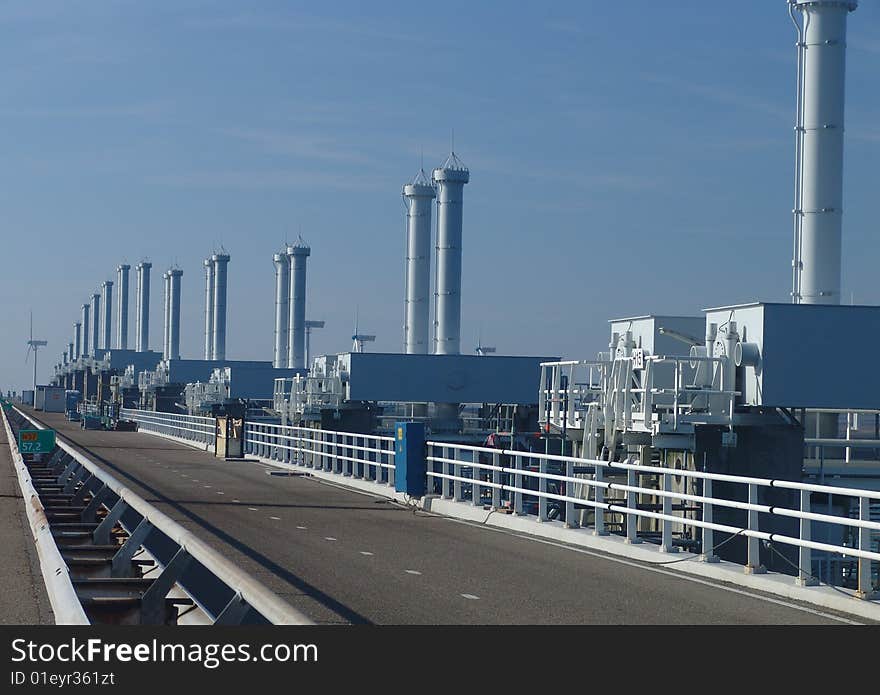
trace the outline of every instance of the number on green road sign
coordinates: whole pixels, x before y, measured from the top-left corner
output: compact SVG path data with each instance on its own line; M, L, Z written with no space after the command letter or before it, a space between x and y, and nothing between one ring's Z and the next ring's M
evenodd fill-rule
M20 452L32 454L41 453L51 453L55 447L55 430L46 429L44 430L20 430L18 444Z

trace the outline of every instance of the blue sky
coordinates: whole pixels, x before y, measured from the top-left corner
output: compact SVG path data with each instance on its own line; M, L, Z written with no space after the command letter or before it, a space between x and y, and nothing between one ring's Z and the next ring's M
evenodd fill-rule
M51 343L42 358L41 381L70 338L82 302L121 262L154 261L151 346L161 346L161 272L174 261L183 268L182 356L199 358L202 350L203 258L221 244L231 253L227 355L238 359L271 359L273 324L273 251L300 233L311 245L308 316L328 322L313 338L313 353L348 350L357 309L362 330L379 335L374 350L402 350L404 224L400 187L417 172L422 151L427 169L445 159L454 128L456 151L472 170L465 192L463 350L472 351L479 334L502 353L591 357L607 343L607 318L644 313L698 313L703 307L758 299L788 301L790 277L795 68L794 35L784 0L745 0L734 6L697 0L668 2L420 3L30 0L0 3L0 193L3 289L0 388L28 385L30 369L24 362L28 310L33 309L36 332ZM880 2L865 0L849 22L843 296L865 304L880 304L876 273L880 247L875 205L880 157Z

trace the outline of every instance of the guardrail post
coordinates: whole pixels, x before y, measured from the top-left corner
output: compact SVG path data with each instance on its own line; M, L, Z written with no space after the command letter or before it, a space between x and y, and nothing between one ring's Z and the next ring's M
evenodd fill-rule
M678 553L678 548L673 544L672 531L672 522L669 518L664 518L661 523L662 534L661 541L660 552L667 553ZM662 514L667 517L672 515L672 498L667 495L662 496ZM661 474L662 478L662 489L664 493L671 493L671 475L668 471Z
M860 558L858 560L858 588L856 596L861 599L870 600L876 598L878 594L874 589L872 585L872 560L868 558ZM859 529L859 549L863 551L871 551L871 530L863 527ZM860 521L870 521L870 498L864 497L859 497L859 517Z
M766 573L766 569L760 564L760 539L755 537L749 536L747 540L747 564L744 569L745 573L750 574L761 574ZM753 509L749 509L747 516L748 519L747 524L748 531L759 531L759 512ZM748 501L750 505L758 505L758 485L749 482L748 487Z
M493 467L492 474L492 481L497 487L492 487L492 505L493 509L499 509L501 506L501 496L502 490L500 486L502 481L500 467L500 453L494 452L492 454L492 463Z
M339 473L338 445L337 440L338 436L335 431L331 434L332 452L332 457L329 464L330 466L329 470L334 473Z
M105 517L94 531L92 538L95 545L110 545L111 533L113 528L128 508L128 504L123 499L118 499Z
M457 478L462 478L462 466L458 463L460 452L457 450L453 449L453 457L457 463L452 464L453 475L458 479L453 481L453 501L462 501L463 497L463 482Z
M396 467L386 468L387 474L387 484L391 487L396 487ZM394 451L392 450L390 458L387 454L380 455L384 458L383 462L387 464L388 463L395 464ZM379 447L382 448L383 443L387 446L387 442L382 442L380 441ZM426 480L426 476L422 477Z
M112 558L111 565L111 577L126 577L131 576L131 560L134 554L144 542L153 529L153 525L147 519L143 519L131 533L129 537L122 545Z
M626 537L625 542L631 544L638 544L642 542L637 533L638 525L638 517L628 511L626 515ZM627 510L632 510L637 509L637 492L627 490L626 497ZM627 487L638 487L637 473L635 470L627 469Z
M576 513L574 503L569 500L565 500L565 528L575 528L579 526L578 522L575 518ZM570 480L565 482L565 497L573 497L574 493L574 484ZM565 472L566 477L571 478L574 476L574 463L571 461L566 461Z
M441 498L448 499L452 497L451 486L451 482L448 478L444 477L441 480ZM442 473L445 475L450 475L450 464L445 460L442 464ZM447 447L440 447L440 458L448 458Z
M482 502L482 486L480 485L483 468L482 470L476 466L472 466L471 471L471 476L474 482L472 483L471 488L472 504L475 506L480 506ZM480 464L480 456L479 452L471 451L472 464Z
M701 562L716 563L721 560L714 552L715 545L714 540L714 529L707 527L702 527L702 552L700 558ZM703 503L702 517L702 521L709 524L714 523L713 503ZM708 477L703 479L702 495L707 498L713 498L712 485L712 480Z
M514 460L515 462L514 467L517 472L514 477L514 485L517 489L514 494L514 513L517 515L523 515L523 494L521 491L522 487L523 477L519 471L522 471L523 467L522 458L519 454L514 454Z
M815 586L819 584L818 579L812 575L812 554L810 548L801 546L799 549L799 573L796 579L796 584L803 587ZM806 518L800 518L800 540L805 541L811 541L811 520ZM810 492L803 489L800 493L800 511L805 514L810 513Z
M349 448L344 448L346 459L343 459L343 476L351 477L352 475L353 462L351 460L353 451ZM344 444L351 444L351 436L344 436L343 438Z
M542 476L538 480L538 490L539 494L538 501L538 515L537 520L541 522L548 520L548 499L544 496L548 490L548 479ZM539 473L547 474L547 460L542 458L539 461Z
M601 506L596 506L594 509L594 526L593 535L600 536L609 535L605 525L605 509ZM594 501L599 505L603 505L606 503L606 488L602 485L593 485ZM594 466L594 483L605 483L605 467L597 463Z
M165 598L172 587L188 568L192 561L192 557L182 546L174 555L159 575L151 584L142 596L140 624L161 625L165 623Z

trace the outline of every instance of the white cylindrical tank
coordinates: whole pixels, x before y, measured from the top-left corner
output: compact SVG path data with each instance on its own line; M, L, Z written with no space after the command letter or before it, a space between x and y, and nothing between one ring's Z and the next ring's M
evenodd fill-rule
M126 264L122 264L117 267L117 291L118 295L117 314L117 329L116 348L123 350L128 349L128 319L129 297L129 277L130 265Z
M301 238L296 244L287 247L287 254L290 262L289 321L288 368L305 368L305 333L306 311L306 279L307 259L310 254L310 249Z
M839 304L841 283L841 247L843 200L843 169L845 70L847 14L857 8L856 0L790 0L790 10L802 13L798 39L799 64L796 183L795 236L793 298L795 302L811 304Z
M214 263L210 257L204 260L205 274L206 283L205 288L205 336L204 359L209 360L213 359L212 355L214 316Z
M165 271L162 276L163 280L163 359L170 359L170 323L169 319L170 315L170 271Z
M81 324L81 337L79 354L83 357L89 357L90 326L90 306L88 303L84 303L81 308L82 309Z
M81 352L81 332L82 322L74 322L74 334L73 351L74 359L79 359Z
M101 314L100 310L101 304L101 297L99 293L95 292L92 297L91 325L92 329L90 338L91 354L96 357L98 356L100 336L100 320Z
M212 255L214 267L214 295L212 304L213 312L212 326L213 330L212 353L212 360L225 360L227 305L227 284L229 255L224 253Z
M75 347L73 342L69 342L67 352L68 358L68 362L72 362L75 358Z
M287 364L288 351L289 271L289 262L285 253L277 253L272 256L275 269L275 323L273 364L274 368L284 368Z
M180 359L180 320L181 298L181 278L184 271L174 268L168 271L170 290L169 313L169 359Z
M413 181L403 187L403 196L407 218L405 300L405 354L425 354L429 353L430 288L431 206L436 194L424 171L420 171Z
M150 271L153 264L145 261L136 265L137 279L136 340L136 351L141 352L149 351L149 319L150 297Z
M460 354L461 302L462 258L462 219L463 187L469 180L469 171L453 152L443 165L433 171L433 180L438 185L437 198L436 283L435 292L435 354Z
M112 294L113 282L108 280L102 283L102 299L103 309L101 327L102 338L101 339L101 348L107 350L111 349L112 321Z

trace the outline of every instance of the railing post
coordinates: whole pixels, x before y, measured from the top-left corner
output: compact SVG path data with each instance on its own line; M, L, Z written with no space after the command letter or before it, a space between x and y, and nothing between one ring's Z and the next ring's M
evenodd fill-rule
M497 486L501 486L502 474L499 469L500 467L500 453L496 452L492 452L492 464L494 468L492 472L492 481ZM492 505L493 509L499 509L501 506L501 495L502 491L500 487L492 487Z
M667 553L674 553L678 552L678 548L673 544L672 531L672 521L667 518L663 518L661 526L662 532L660 552ZM672 498L667 495L662 496L662 512L664 516L672 516ZM662 476L662 489L664 493L671 492L671 472L665 472L661 474Z
M579 526L578 522L575 518L576 512L574 503L570 500L566 500L565 505L565 526L568 528L575 528ZM571 498L574 496L574 484L569 479L565 483L565 496ZM565 474L567 478L573 478L574 474L574 462L570 461L566 461Z
M338 434L334 431L331 436L332 446L332 457L330 460L330 471L334 473L339 473L338 467L339 463L338 454Z
M625 542L631 544L638 544L642 542L637 533L638 525L638 517L634 514L628 512L626 516L626 537ZM637 508L637 493L628 489L626 496L627 509L632 510ZM627 487L638 487L637 471L631 469L627 469Z
M799 549L799 573L796 579L796 584L803 587L815 586L819 584L818 579L812 575L812 554L810 548L801 546ZM800 518L800 541L811 541L811 520L806 518ZM803 489L800 493L800 511L805 514L810 513L810 492Z
M599 536L609 535L605 525L605 509L597 505L594 509L594 527L593 534ZM598 505L604 505L606 498L606 489L600 485L593 486L594 500ZM605 483L605 471L604 467L598 463L594 465L594 481L598 483Z
M878 593L872 586L872 559L859 557L858 562L858 589L855 595L861 599L870 600L876 598ZM871 551L871 532L869 528L860 527L859 530L859 549L863 551ZM859 517L860 521L870 521L870 498L866 497L859 497Z
M453 501L461 501L463 498L463 485L461 480L458 479L453 481ZM462 478L462 467L459 462L458 464L460 452L459 450L453 449L453 459L457 462L452 465L453 475L457 478Z
M450 486L451 481L444 476L441 480L441 495L443 499L449 499L452 497L451 484ZM450 475L450 464L446 461L442 461L442 473L445 475ZM440 447L440 458L448 459L448 452L446 447Z
M548 499L544 496L548 490L548 480L544 477L539 477L538 484L539 497L538 498L538 521L542 522L547 520L548 506ZM539 461L539 473L547 474L547 460L542 457Z
M523 515L523 494L521 491L522 487L523 477L519 471L522 471L523 467L522 458L519 454L514 454L515 464L515 469L517 472L514 477L514 486L518 489L514 494L514 513L517 515Z
M353 451L349 448L343 447L345 453L344 454L347 458L343 460L343 475L351 478L353 469L353 462L349 459L353 458ZM343 439L344 444L352 445L351 436L344 436Z
M760 539L755 537L749 536L747 539L747 564L744 569L745 573L750 574L761 574L766 573L766 569L760 564ZM753 531L759 531L759 512L753 509L749 509L747 516L748 520L747 525L748 530ZM748 501L750 505L758 505L758 485L749 482L748 487Z
M387 472L387 484L392 487L396 487L396 467L386 468ZM395 464L394 450L388 453L392 455L382 454L381 457L384 457L383 463ZM384 443L387 447L387 443L380 441L379 447L380 449Z
M482 488L480 484L483 469L481 469L475 466L472 466L471 471L472 471L471 475L473 480L471 492L473 506L480 506L482 499ZM479 452L471 451L471 455L472 463L479 464Z
M703 526L702 533L702 552L700 558L701 562L716 563L721 560L714 552L715 545L714 540L714 529ZM703 505L702 521L709 524L714 523L714 519L713 504L710 502ZM703 496L707 498L713 498L712 481L710 478L703 478Z

